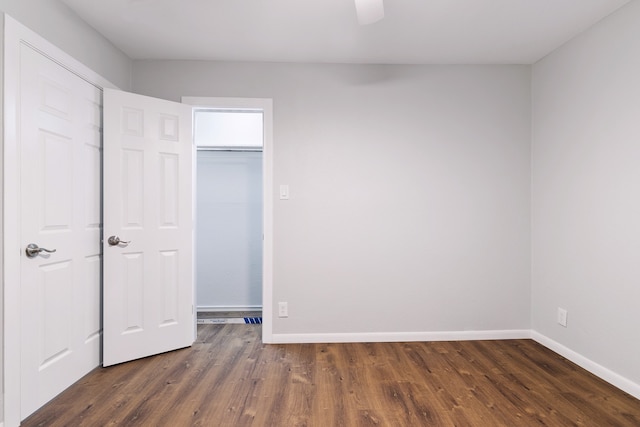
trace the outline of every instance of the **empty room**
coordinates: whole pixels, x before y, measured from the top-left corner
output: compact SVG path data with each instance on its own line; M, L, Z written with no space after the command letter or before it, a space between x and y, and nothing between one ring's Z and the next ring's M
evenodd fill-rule
M640 425L640 167L640 3L636 0L322 0L233 1L125 0L2 0L2 173L1 322L2 399L0 427L23 425L215 425L228 426L475 425ZM241 116L257 125L252 142L234 142L203 120L209 113ZM237 323L247 312L261 323ZM235 135L253 126L244 120Z

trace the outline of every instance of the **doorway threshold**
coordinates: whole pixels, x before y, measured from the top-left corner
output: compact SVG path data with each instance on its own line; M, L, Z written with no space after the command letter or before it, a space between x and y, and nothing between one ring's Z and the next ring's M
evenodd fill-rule
M245 317L241 318L211 318L197 319L197 324L262 324L262 317Z
M236 311L222 312L217 311L213 312L197 312L197 324L262 324L262 311Z

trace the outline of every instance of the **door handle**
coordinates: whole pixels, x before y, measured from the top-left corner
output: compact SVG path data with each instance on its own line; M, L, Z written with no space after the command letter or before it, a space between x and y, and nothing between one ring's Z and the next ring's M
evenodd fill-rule
M30 258L33 258L40 254L41 252L52 253L56 252L56 249L51 249L41 248L36 244L30 243L32 244L28 244L25 250L26 255Z
M123 241L117 236L110 236L107 241L110 246L116 246L120 244L128 244L132 242L130 241Z

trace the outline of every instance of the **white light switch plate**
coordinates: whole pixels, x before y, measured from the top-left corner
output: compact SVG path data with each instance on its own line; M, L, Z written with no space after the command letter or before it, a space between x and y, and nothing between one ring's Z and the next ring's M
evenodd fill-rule
M279 196L280 200L289 200L289 186L285 184L286 185L280 185L280 187Z

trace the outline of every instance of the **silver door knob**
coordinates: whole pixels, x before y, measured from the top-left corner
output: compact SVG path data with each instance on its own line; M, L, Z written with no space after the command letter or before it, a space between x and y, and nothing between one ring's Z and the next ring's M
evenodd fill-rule
M52 253L56 252L56 249L51 249L41 248L37 245L32 243L28 244L25 250L27 257L32 258L36 257L38 255L42 252Z
M132 242L130 241L123 241L117 236L110 236L107 241L109 245L114 246L116 246L120 244L128 244Z

